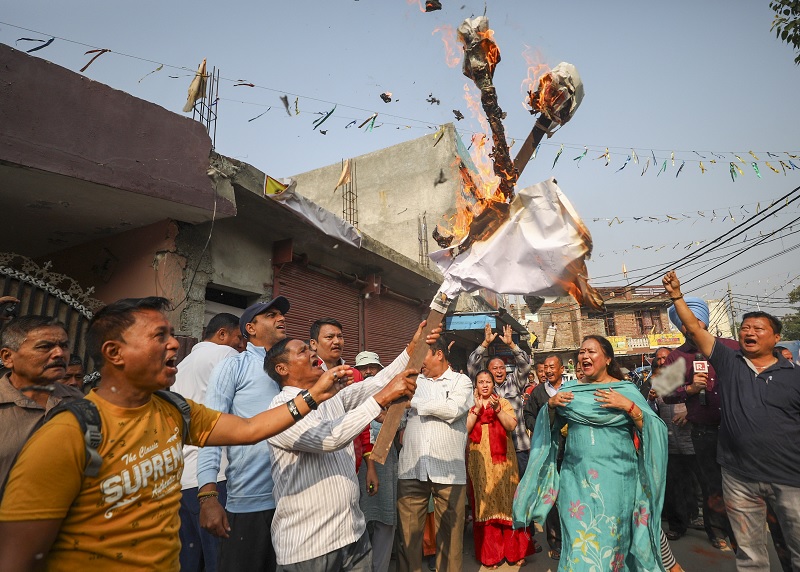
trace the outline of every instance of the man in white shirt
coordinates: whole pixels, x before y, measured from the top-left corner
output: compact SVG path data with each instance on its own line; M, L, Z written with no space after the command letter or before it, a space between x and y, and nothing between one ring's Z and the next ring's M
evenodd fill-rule
M415 572L421 570L423 531L429 497L433 495L435 507L437 560L436 569L440 572L460 572L462 568L463 534L465 517L466 483L465 451L467 442L466 418L469 408L474 404L473 385L466 375L456 373L450 368L447 342L440 338L430 346L417 382L417 389L411 401L399 460L398 513L401 539L398 556L398 572Z
M278 564L283 572L372 572L372 554L364 517L359 507L359 485L355 470L353 439L387 406L399 397L414 395L416 371L404 370L421 332L420 327L407 353L403 352L393 363L368 380L350 385L338 393L333 402L322 405L299 422L293 430L284 432L268 440L271 452L276 508L272 526L272 536ZM289 403L317 380L323 372L318 356L301 340L287 339L277 343L266 355L265 368L268 375L280 383L282 390L272 401L271 408ZM353 371L347 366L340 365L329 369L351 380ZM312 410L317 407L304 396Z
M217 364L229 357L236 355L244 349L244 341L239 326L239 317L229 313L220 313L212 318L205 329L204 337L179 364L175 383L171 389L185 397L199 403L204 401L211 374ZM216 572L219 539L201 528L199 520L200 506L198 500L197 463L198 447L185 444L183 448L184 468L181 479L182 495L180 510L181 526L179 532L181 543L180 562L181 570L189 572ZM227 463L224 456L219 473L217 486L220 502L225 503L225 482L224 471Z

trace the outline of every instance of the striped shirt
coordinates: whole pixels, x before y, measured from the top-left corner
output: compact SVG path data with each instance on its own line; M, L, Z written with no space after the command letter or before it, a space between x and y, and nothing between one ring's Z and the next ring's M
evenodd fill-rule
M417 388L407 413L407 423L398 465L399 479L429 480L439 484L466 484L465 450L467 441L466 419L468 410L474 403L473 387L470 378L449 368L436 379L430 379L421 374L417 377Z
M365 518L359 507L359 486L356 474L353 440L380 412L381 408L372 396L385 386L394 376L403 371L410 358L404 351L395 361L369 380L348 386L293 426L268 440L272 455L273 494L276 502L276 510L272 524L272 539L279 566L288 565L318 557L356 542L366 530ZM302 389L285 385L272 402L271 409L295 398Z

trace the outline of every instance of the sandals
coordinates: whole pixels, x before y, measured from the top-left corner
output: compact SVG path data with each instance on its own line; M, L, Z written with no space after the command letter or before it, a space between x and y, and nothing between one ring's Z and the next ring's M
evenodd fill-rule
M526 564L526 559L525 558L513 563L509 563L511 566L520 567Z
M731 547L725 539L720 537L715 537L711 539L710 538L710 542L713 547L721 551L731 551Z
M548 557L552 559L552 560L559 561L561 556L561 555L560 551L553 549L552 549L548 551Z

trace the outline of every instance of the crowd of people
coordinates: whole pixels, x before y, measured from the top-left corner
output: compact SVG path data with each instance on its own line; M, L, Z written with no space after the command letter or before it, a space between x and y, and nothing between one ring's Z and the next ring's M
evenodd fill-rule
M69 354L70 342L63 324L48 316L17 316L0 331L0 412L5 434L0 443L0 560L3 570L186 570L387 571L394 556L396 571L462 571L465 529L471 526L476 560L491 570L505 563L520 567L543 548L533 539L537 529L545 531L547 568L558 562L558 570L681 571L670 549L692 526L704 529L713 548L735 551L738 570L769 570L766 533L769 529L783 570L800 570L800 380L794 361L779 348L781 322L763 311L745 314L737 342L708 334L708 308L702 300L684 297L674 272L662 279L671 300L670 319L687 337L677 349L660 348L653 357L651 377L640 387L625 378L606 337L588 335L570 360L553 353L533 365L507 325L496 333L488 323L462 374L450 365L450 345L438 328L423 340L421 324L406 350L389 362L369 350L358 354L352 367L343 360L345 333L339 320L323 317L313 323L307 341L286 336L290 302L282 296L247 307L240 318L223 312L210 320L199 343L178 363L179 346L167 317L169 301L156 297L120 300L100 310L90 321L86 344L100 377L85 395L83 362ZM390 403L408 397L406 413L383 464L370 457ZM407 368L416 343L428 345L420 371ZM671 367L684 382L666 393L660 380Z

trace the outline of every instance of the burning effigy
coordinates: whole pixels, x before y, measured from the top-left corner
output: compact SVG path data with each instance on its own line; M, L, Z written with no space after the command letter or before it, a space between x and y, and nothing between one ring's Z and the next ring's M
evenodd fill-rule
M518 179L543 137L550 136L573 117L584 96L584 87L575 66L562 62L540 77L536 86L527 92L526 103L530 112L539 117L516 157L512 161L503 123L506 116L499 104L492 77L501 56L487 17L467 18L458 28L458 37L464 49L463 74L474 82L480 93L480 103L491 132L492 151L488 153L493 168L486 178L462 165L459 170L462 182L455 215L437 226L432 236L442 248L429 256L444 274L444 281L432 303L425 334L439 325L450 304L459 294L484 288L498 293L539 297L569 294L582 305L597 309L603 308L603 299L589 283L586 262L592 251L591 235L570 202L553 179L519 190L515 189ZM401 403L390 407L372 453L372 459L383 464L406 406ZM409 368L419 368L427 350L426 344L419 344L409 362ZM482 149L488 138L481 138L478 147Z

